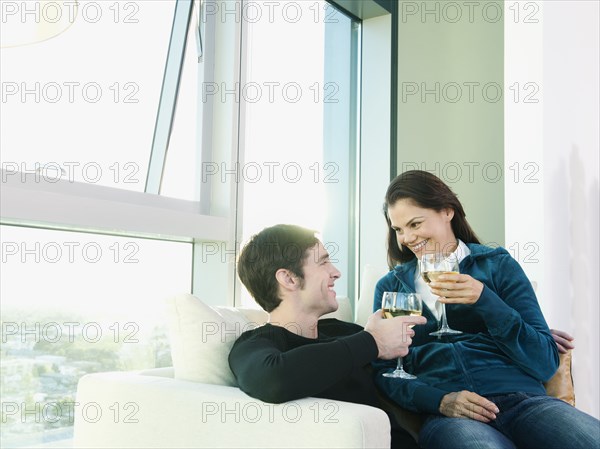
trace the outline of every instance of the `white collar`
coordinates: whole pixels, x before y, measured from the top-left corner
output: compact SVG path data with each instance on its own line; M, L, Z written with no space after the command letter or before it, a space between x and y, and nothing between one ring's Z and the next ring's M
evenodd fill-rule
M465 258L469 255L471 254L471 252L467 245L459 239L457 239L458 245L456 249L453 253L454 254L455 254L457 258L459 263Z

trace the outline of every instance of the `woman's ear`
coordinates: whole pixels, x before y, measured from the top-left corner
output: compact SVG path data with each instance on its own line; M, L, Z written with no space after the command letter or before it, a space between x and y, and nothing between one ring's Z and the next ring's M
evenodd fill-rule
M296 276L288 270L282 268L277 271L275 275L278 282L281 288L288 290L295 290L299 284Z
M453 208L447 208L443 210L444 215L448 222L449 222L453 219L454 215L455 212Z

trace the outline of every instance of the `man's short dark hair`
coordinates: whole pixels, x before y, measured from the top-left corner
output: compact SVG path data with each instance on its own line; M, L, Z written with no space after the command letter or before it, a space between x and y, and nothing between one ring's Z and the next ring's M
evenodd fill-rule
M265 229L253 236L241 251L237 264L238 276L255 300L265 311L270 312L276 308L281 302L279 295L279 285L275 276L278 269L287 269L303 282L304 276L302 267L308 254L307 250L316 245L319 241L315 235L316 231L294 225L280 224Z

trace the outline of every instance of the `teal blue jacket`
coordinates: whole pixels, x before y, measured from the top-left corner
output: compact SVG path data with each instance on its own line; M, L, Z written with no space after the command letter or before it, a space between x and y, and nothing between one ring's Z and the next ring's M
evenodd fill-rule
M438 328L438 322L429 309L424 306L423 315L428 319L427 324L413 327L416 334L404 362L405 370L418 376L417 380L406 380L382 377L382 373L391 369L395 363L379 361L374 362L377 387L404 408L415 411L437 414L442 397L448 393L466 390L485 396L516 392L547 394L542 383L552 377L558 367L558 350L541 311L531 284L519 265L504 248L491 248L476 244L467 244L471 252L460 264L460 271L482 282L485 286L478 301L474 305L452 304L446 306L448 323L452 328L463 331L462 335L438 338L427 335ZM383 291L415 292L414 282L416 259L396 267L377 283L374 302L374 311L380 308Z

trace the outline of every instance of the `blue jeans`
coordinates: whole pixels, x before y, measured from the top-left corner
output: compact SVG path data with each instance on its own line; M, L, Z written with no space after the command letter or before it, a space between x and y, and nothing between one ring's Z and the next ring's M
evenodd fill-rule
M560 400L549 396L515 393L486 397L495 403L500 411L495 421L488 423L467 419L430 415L422 426L419 437L419 446L428 449L440 448L451 449L529 449L600 449L600 421Z

